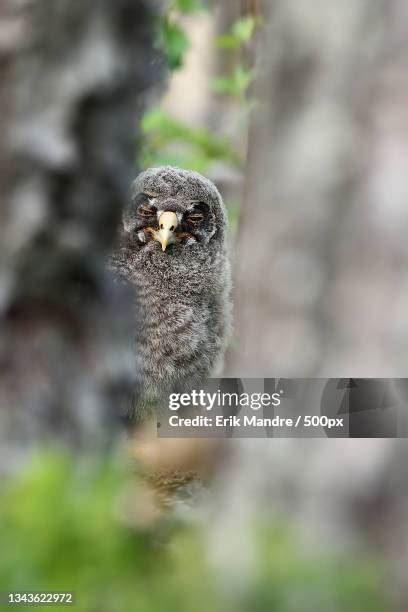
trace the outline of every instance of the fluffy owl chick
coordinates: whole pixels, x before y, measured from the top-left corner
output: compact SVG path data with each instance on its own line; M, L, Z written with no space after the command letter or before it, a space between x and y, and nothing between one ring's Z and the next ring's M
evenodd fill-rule
M212 182L195 172L167 166L147 170L138 176L133 185L131 202L124 215L124 230L121 245L114 257L114 266L117 272L135 287L135 330L134 339L137 376L140 382L138 391L126 411L129 416L140 419L159 403L169 392L197 388L204 379L215 373L222 359L230 324L230 268L226 244L226 212L221 196Z

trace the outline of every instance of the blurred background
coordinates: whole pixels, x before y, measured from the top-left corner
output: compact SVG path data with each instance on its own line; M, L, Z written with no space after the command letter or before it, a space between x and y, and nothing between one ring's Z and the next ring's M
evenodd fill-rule
M89 1L4 0L0 8L0 182L1 196L0 219L0 590L75 590L78 610L211 610L403 612L408 607L407 448L405 440L231 440L220 446L193 441L157 442L140 452L129 451L120 427L113 427L111 415L123 390L132 385L132 356L128 354L129 296L112 282L104 267L133 178L140 169L166 163L200 171L217 183L228 209L234 280L234 330L225 365L225 376L256 377L403 377L407 375L408 229L408 92L407 69L408 9L403 0L314 0L251 0ZM169 464L195 475L181 499L170 496L159 474Z

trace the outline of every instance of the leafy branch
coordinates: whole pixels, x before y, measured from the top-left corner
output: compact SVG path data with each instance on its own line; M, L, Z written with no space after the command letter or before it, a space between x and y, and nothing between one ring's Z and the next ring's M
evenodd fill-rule
M243 161L242 156L231 138L222 137L204 127L200 128L192 127L180 120L174 118L160 108L153 108L146 113L141 125L141 131L143 136L141 164L144 167L168 164L204 172L216 161L224 161L234 167L240 167ZM157 35L157 43L163 51L171 70L179 70L183 65L186 54L190 46L190 41L183 25L183 16L195 14L208 9L206 2L202 0L172 0L165 14L160 18ZM230 74L212 79L211 85L214 92L227 96L239 103L246 112L249 107L247 93L254 77L254 69L240 62L236 63ZM216 46L226 52L238 53L246 49L252 40L257 28L261 23L261 19L256 16L248 15L237 20L226 33L217 37Z
M246 48L252 40L258 27L262 24L261 18L257 16L248 15L234 22L229 32L217 37L216 45L221 49L238 52ZM239 100L244 101L248 90L254 78L254 70L241 62L236 65L231 74L222 77L218 77L212 80L212 87L215 92L220 94L229 95Z

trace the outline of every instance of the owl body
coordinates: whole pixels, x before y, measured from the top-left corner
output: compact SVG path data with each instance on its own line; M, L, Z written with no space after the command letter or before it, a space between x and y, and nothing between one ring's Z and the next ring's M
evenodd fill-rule
M221 362L230 327L230 268L226 244L226 212L220 195L212 183L197 173L168 167L150 169L139 176L133 186L131 203L124 215L124 235L121 247L115 255L114 262L116 271L134 286L136 311L134 337L135 366L139 383L138 391L127 412L137 417L143 415L170 393L197 388L203 380L215 373ZM168 231L172 239L164 248L158 233L167 214L170 219Z

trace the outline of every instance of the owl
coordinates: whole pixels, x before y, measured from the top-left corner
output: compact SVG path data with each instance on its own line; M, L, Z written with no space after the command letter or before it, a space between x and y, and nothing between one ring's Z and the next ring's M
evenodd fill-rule
M132 340L134 348L137 390L125 409L126 415L135 420L141 420L153 411L169 393L198 388L207 377L216 374L221 365L230 327L230 304L231 276L226 240L227 215L220 193L212 182L196 172L166 166L146 170L137 177L132 187L130 204L124 211L122 241L113 258L113 265L117 274L134 288L135 321Z

